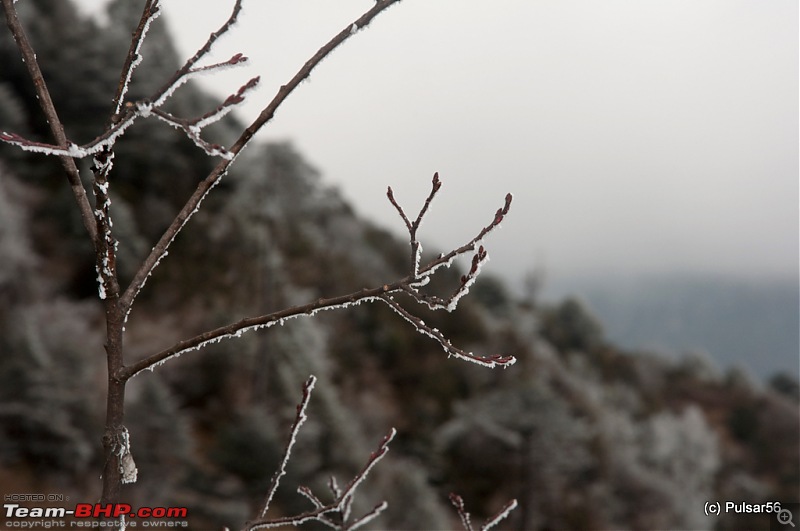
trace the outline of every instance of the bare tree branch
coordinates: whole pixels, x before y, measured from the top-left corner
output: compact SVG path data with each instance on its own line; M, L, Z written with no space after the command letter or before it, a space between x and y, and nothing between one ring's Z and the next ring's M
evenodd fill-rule
M208 176L199 183L195 191L191 196L141 265L121 299L122 306L129 312L135 298L154 269L167 252L173 240L182 229L209 192L225 174L235 158L259 130L272 119L277 109L302 81L309 76L312 70L337 47L345 41L359 29L367 25L380 13L401 0L380 0L353 23L341 31L311 57L287 84L282 86L272 100L254 121L242 134L229 150L232 155L230 159L220 161ZM224 33L234 22L241 4L237 1L234 13L226 24L217 34L212 34L207 44L186 64L191 66L216 39L219 33Z
M366 289L337 297L327 298L322 298L304 305L296 306L259 316L242 319L236 322L206 332L189 339L177 343L169 348L123 368L117 378L126 380L145 370L152 370L169 359L190 351L195 350L227 338L239 337L245 332L269 327L299 316L314 316L318 311L338 309L372 300L384 293L399 291L402 283L398 282L370 289Z
M46 118L52 133L59 147L66 148L71 144L68 140L62 123L59 118L37 60L36 55L18 18L14 5L15 0L1 0L4 8L7 24L17 44L29 74L34 84L40 106ZM66 174L79 209L83 223L95 245L97 240L97 229L89 200L85 189L81 181L79 171L75 162L71 157L63 155L59 157Z
M390 295L394 293L404 292L419 303L427 304L431 309L453 310L470 285L478 276L481 264L487 259L487 254L482 245L477 249L470 271L462 277L462 284L447 300L422 293L419 288L425 285L439 267L450 267L456 257L474 250L477 243L498 226L510 209L511 197L508 193L504 206L497 211L492 222L481 230L477 236L461 247L432 261L422 269L419 276L410 275L394 282L332 298L321 298L315 301L255 317L248 317L182 341L160 352L120 369L115 377L124 381L147 369L152 370L166 361L187 352L197 350L223 339L240 337L243 333L269 327L300 316L312 316L321 311L338 309L365 302L382 301L410 323L419 332L439 342L448 355L492 368L499 366L507 367L515 363L515 357L500 355L478 356L455 347L439 330L427 326L423 321L400 306ZM437 174L434 180L434 190L414 223L408 222L407 227L419 226L427 210L427 204L441 185ZM390 188L389 198L407 222L402 209L392 196Z

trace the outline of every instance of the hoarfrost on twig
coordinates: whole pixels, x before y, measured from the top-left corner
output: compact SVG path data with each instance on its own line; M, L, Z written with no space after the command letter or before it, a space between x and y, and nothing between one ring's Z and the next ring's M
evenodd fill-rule
M297 435L303 423L307 420L306 409L316 382L316 377L311 375L303 387L303 396L301 401L297 408L297 413L293 424L290 430L290 434L285 449L283 458L271 481L265 501L259 514L260 518L264 518L282 477L286 474L286 466L290 459L292 450L296 442Z

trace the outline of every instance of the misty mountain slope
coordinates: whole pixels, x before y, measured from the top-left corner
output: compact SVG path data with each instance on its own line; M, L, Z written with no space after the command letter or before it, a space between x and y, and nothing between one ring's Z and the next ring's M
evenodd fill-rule
M706 499L791 500L798 498L798 387L791 376L763 389L735 370L721 376L697 359L668 360L646 352L626 352L607 339L601 324L577 301L518 300L500 278L482 277L454 313L413 310L467 351L516 354L519 363L506 370L490 370L448 358L441 348L383 305L368 304L307 317L188 353L134 379L127 392L127 424L140 479L124 491L125 502L135 506L187 506L193 529L240 526L260 503L277 464L306 379L311 373L320 378L274 508L279 515L310 510L310 502L294 491L301 484L325 494L331 474L343 485L364 463L391 426L399 430L387 458L372 471L356 500L356 514L386 499L390 507L372 529L450 529L459 526L447 494L461 493L476 522L490 516L512 497L521 504L500 529L711 528L732 529L764 527L764 515L705 517L701 505ZM97 499L105 389L102 307L98 301L92 253L57 165L4 148L0 152L0 486L6 492L62 492L81 502ZM186 227L139 297L126 327L126 360L136 360L200 332L244 317L384 283L405 275L410 267L409 244L362 220L291 144L252 144ZM168 128L157 125L131 129L122 140L110 186L124 282L212 162ZM60 102L73 117L93 107L94 92L80 92L81 78L58 73L75 99ZM73 31L120 43L127 29L112 24L103 32L77 17ZM203 114L208 97L189 85L177 94L188 115ZM27 109L35 109L21 80L2 70L0 85ZM16 116L13 123L34 132L40 126L15 103L1 116ZM458 265L429 287L440 294L459 282ZM43 0L29 1L41 23L54 24ZM96 71L113 71L117 62L97 59ZM452 220L481 229L486 217ZM166 55L151 74L177 67ZM238 126L232 119L221 124L222 139ZM51 59L49 69L72 68L75 64ZM76 61L83 56L80 46L98 46L76 39ZM120 0L117 9L134 9Z

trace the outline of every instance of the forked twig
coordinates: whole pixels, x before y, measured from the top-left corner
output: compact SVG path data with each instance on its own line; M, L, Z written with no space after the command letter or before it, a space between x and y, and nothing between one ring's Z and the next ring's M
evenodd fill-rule
M412 270L412 276L415 277L419 274L419 264L421 259L422 247L416 236L417 232L422 220L427 212L433 199L441 186L438 173L437 171L433 177L431 191L425 201L415 221L411 222L400 205L396 202L391 185L387 189L387 196L389 200L398 212L400 216L405 223L410 236L411 248Z

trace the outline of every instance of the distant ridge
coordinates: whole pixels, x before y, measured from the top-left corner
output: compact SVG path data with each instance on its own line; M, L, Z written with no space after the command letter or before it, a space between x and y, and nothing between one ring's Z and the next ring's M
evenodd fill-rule
M601 322L609 340L629 349L645 349L677 355L689 351L706 351L722 370L734 365L745 368L761 379L767 378L777 372L785 372L797 376L800 351L800 285L797 279L742 280L703 274L666 274L640 277L582 278L565 279L547 289L546 296L556 298L571 294L580 297Z

